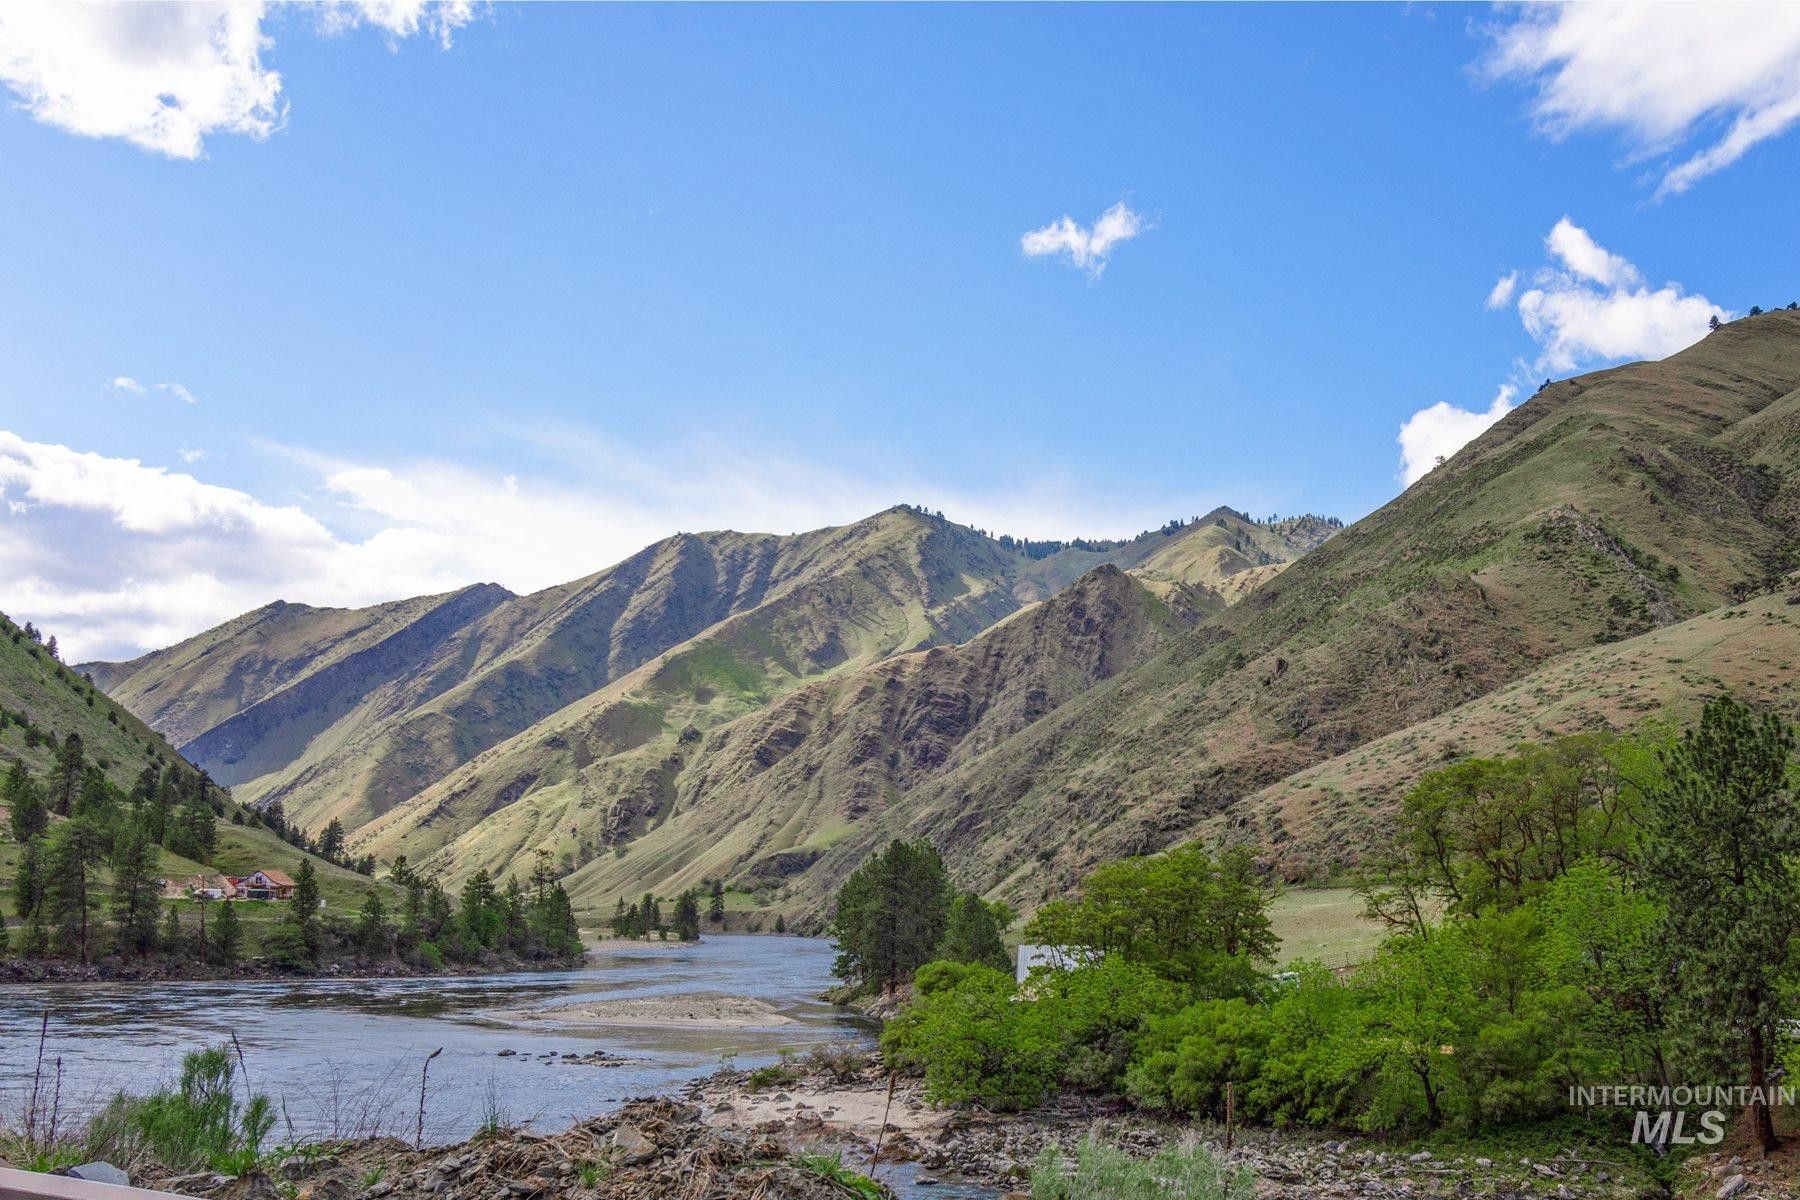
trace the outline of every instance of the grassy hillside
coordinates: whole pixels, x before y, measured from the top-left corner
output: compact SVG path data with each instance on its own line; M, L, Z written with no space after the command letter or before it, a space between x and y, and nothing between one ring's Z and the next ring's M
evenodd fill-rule
M1747 702L1800 719L1800 581L1789 587L1621 642L1563 655L1491 694L1296 773L1249 796L1240 807L1239 836L1255 837L1273 848L1272 862L1289 874L1300 874L1321 862L1332 868L1352 860L1379 840L1383 817L1422 773L1458 758L1504 754L1520 743L1580 732L1628 730L1649 718L1687 724L1710 697L1728 690Z
M115 784L128 789L145 766L162 766L180 759L166 739L86 680L79 671L56 660L45 647L27 637L20 626L0 614L0 705L7 717L0 725L0 766L21 759L35 775L43 776L51 764L55 747L71 732L81 735L89 757L100 764Z
M0 734L0 774L13 760L21 760L40 781L48 774L55 746L72 732L81 738L87 758L103 768L112 783L128 791L145 767L175 764L177 771L193 771L158 735L72 669L57 662L8 619L0 615L0 707L8 715ZM304 859L313 862L328 909L347 914L356 911L371 890L380 890L391 904L397 895L392 888L297 849L260 824L238 804L222 797L226 814L216 820L217 845L211 864L200 864L160 848L158 872L172 880L203 873L243 875L257 868L273 868L294 875ZM0 894L9 898L21 848L13 842L0 807ZM242 910L252 931L264 915L249 904Z
M1246 798L1296 772L1489 695L1555 657L1673 625L1762 587L1792 564L1800 541L1799 312L1780 312L1733 323L1682 354L1563 381L1547 388L1383 509L1349 528L1146 664L1101 684L992 750L910 791L888 811L857 826L795 882L795 904L811 915L870 847L895 834L932 836L962 881L1029 904L1067 889L1091 863L1161 847L1205 831L1271 835L1288 874L1323 872L1350 842L1345 832L1300 846L1286 829L1264 830Z
M505 863L538 844L566 854L578 831L597 830L600 841L583 849L569 886L576 903L606 908L616 896L650 887L669 895L708 876L721 876L773 903L784 884L870 814L884 811L913 786L1021 730L1102 679L1144 660L1212 607L1173 604L1116 568L1103 567L1052 599L1013 616L967 643L891 657L854 671L839 672L704 734L697 726L678 726L637 750L582 762L567 740L517 740L422 796L416 811L428 828L440 807L463 803L489 814L443 846L442 860L459 872ZM508 805L496 806L484 789L505 787L520 772L535 772L534 784ZM418 845L418 830L382 829L377 844Z
M452 871L508 866L525 847L551 846L575 864L643 830L661 806L648 800L673 753L700 733L766 706L810 680L856 671L891 655L965 641L1025 605L1079 564L1118 561L1138 568L1166 606L1214 611L1234 574L1287 562L1333 532L1334 524L1312 517L1265 527L1226 509L1121 543L1046 548L1012 544L903 506L852 525L789 537L730 533L679 535L587 579L520 598L489 585L355 612L276 604L130 664L96 664L96 677L151 718L183 732L185 749L251 802L281 801L290 817L312 828L340 818L358 847L417 856L446 846L478 823L492 826L479 854L445 857ZM495 817L527 794L536 796L527 814Z

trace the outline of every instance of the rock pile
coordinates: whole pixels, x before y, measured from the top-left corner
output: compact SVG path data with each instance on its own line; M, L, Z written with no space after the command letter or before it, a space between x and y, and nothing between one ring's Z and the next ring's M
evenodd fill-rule
M139 1184L217 1200L521 1200L562 1196L599 1200L842 1200L845 1191L795 1159L784 1141L707 1127L697 1106L666 1100L635 1101L618 1112L551 1135L515 1130L480 1136L454 1147L416 1150L392 1139L375 1139L332 1146L327 1154L291 1159L278 1170L277 1175L146 1177Z

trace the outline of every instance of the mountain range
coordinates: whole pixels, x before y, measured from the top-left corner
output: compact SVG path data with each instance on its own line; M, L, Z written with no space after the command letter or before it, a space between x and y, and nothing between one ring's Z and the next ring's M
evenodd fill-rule
M274 804L308 827L341 820L357 850L426 863L454 881L478 869L523 871L540 848L562 861L572 895L592 913L649 889L667 895L709 877L726 879L744 907L815 927L838 881L889 836L930 836L961 883L1027 907L1065 891L1093 863L1197 837L1257 844L1269 869L1288 879L1331 876L1379 844L1384 814L1422 770L1549 732L1625 725L1725 687L1792 710L1796 616L1786 599L1800 537L1800 313L1783 311L1732 322L1681 354L1551 383L1389 504L1347 528L1317 516L1260 522L1226 508L1115 543L1018 543L903 505L850 525L802 534L680 533L589 577L522 597L492 584L351 611L276 603L132 662L86 664L96 683L248 804Z

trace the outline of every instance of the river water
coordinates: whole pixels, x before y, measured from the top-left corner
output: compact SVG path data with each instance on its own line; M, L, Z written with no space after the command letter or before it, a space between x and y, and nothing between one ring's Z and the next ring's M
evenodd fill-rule
M424 1129L427 1142L450 1143L470 1136L490 1117L552 1131L614 1108L631 1098L669 1093L728 1062L745 1069L777 1060L780 1051L842 1040L873 1045L873 1023L816 997L834 982L832 945L815 939L718 935L690 944L609 945L578 969L422 979L0 985L0 1124L17 1123L36 1069L43 1018L50 1018L43 1046L45 1090L54 1087L59 1059L62 1120L77 1120L120 1090L143 1092L174 1080L185 1053L238 1039L251 1087L274 1098L282 1115L275 1135L282 1140L389 1134L411 1140L415 1135L422 1069L432 1050L443 1049L429 1064ZM554 1009L583 1002L724 995L764 1000L784 1022L754 1027L614 1026L557 1030L511 1024L502 1014ZM906 1200L930 1194L940 1200L994 1196L993 1190L953 1183L921 1187L916 1168L896 1163L880 1173ZM624 1061L608 1066L564 1060L596 1049Z
M238 1037L251 1087L274 1098L295 1134L311 1137L414 1133L422 1066L434 1048L444 1052L430 1063L425 1125L426 1139L445 1143L470 1136L490 1113L508 1121L553 1130L615 1107L628 1098L669 1092L729 1060L746 1067L773 1061L780 1050L842 1039L870 1042L872 1027L865 1019L816 999L831 983L832 948L818 939L717 935L697 942L603 948L581 969L427 979L0 985L0 1115L17 1115L35 1068L41 1019L47 1011L46 1088L61 1058L63 1112L79 1116L119 1089L142 1091L174 1078L184 1053ZM558 1030L507 1025L494 1014L598 1000L709 995L755 996L791 1022L750 1028L618 1027ZM597 1050L628 1060L616 1067L564 1062L563 1056Z

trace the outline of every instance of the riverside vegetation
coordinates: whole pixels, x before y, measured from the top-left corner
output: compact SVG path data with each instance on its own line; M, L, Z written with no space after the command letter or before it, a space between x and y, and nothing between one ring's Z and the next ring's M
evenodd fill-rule
M1631 1114L1572 1110L1570 1089L1599 1084L1736 1083L1756 1088L1800 1066L1791 1024L1783 1023L1800 990L1794 931L1800 927L1800 834L1793 727L1720 696L1686 735L1579 736L1523 747L1506 758L1468 760L1429 774L1405 797L1392 855L1362 881L1369 908L1393 928L1370 961L1347 974L1304 963L1272 976L1266 892L1239 849L1214 858L1197 846L1100 867L1086 878L1079 899L1048 904L1024 925L1025 939L1069 948L1078 964L1017 983L984 953L968 954L947 939L949 898L933 851L897 843L850 881L838 914L846 968L865 989L911 974L914 995L881 1036L890 1063L921 1074L931 1101L1025 1110L1063 1092L1114 1094L1148 1111L1223 1119L1229 1102L1240 1119L1416 1135L1438 1130L1491 1135L1509 1128L1583 1128L1625 1141ZM1778 1140L1771 1107L1753 1100L1742 1117L1748 1142L1771 1150ZM859 916L871 889L905 901L885 925Z

